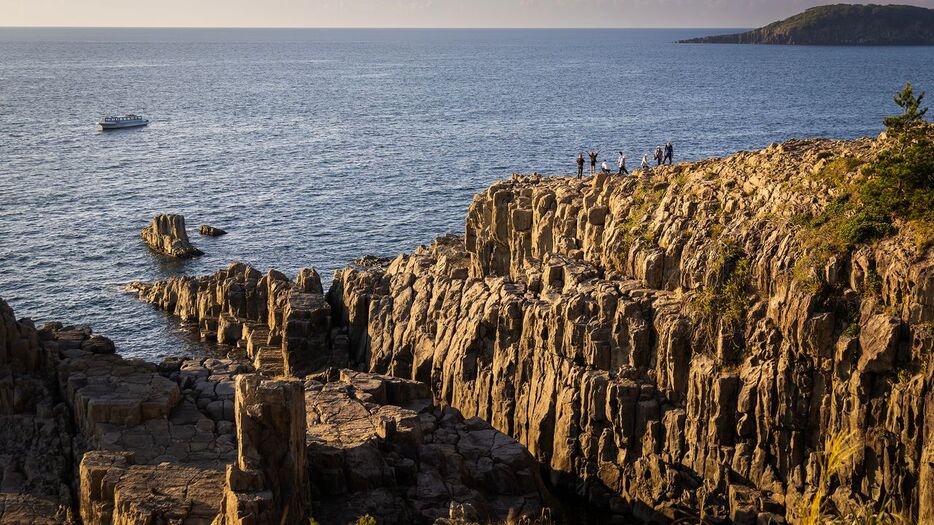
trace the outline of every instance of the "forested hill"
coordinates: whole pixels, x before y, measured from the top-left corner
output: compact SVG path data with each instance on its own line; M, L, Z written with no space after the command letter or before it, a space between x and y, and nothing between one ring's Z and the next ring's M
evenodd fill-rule
M748 32L695 38L681 41L682 43L782 44L789 45L934 45L934 9L901 5L862 5L839 4L815 7L784 20Z

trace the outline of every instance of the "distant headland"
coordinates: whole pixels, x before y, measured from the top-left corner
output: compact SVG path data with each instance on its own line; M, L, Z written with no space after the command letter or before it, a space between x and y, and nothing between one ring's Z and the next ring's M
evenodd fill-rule
M680 43L778 44L789 45L934 45L934 9L903 5L863 5L838 4L814 7L791 17L748 32L695 38L679 41Z

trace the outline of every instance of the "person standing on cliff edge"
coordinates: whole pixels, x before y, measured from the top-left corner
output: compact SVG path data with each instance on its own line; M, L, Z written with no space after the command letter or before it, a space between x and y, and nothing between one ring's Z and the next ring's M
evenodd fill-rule
M662 148L661 146L657 146L653 156L654 160L657 162L657 166L661 166L663 162L663 153Z
M576 160L577 164L577 176L579 179L582 178L583 173L584 161L583 153L582 152L577 156Z
M624 153L620 150L617 163L619 169L618 174L621 175L625 174L628 175L630 174L626 168L626 157Z
M665 145L663 165L666 161L670 166L673 162L673 146L670 141Z
M590 159L591 175L596 174L596 170L597 158L599 154L599 150L592 150L588 152L588 154Z
M642 158L641 167L643 171L651 169L648 160L648 154L644 153Z

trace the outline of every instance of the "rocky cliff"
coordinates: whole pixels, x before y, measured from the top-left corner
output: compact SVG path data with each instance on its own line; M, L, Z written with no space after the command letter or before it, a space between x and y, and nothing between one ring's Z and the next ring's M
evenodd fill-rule
M934 9L903 5L861 5L840 4L814 7L794 16L748 32L696 38L682 41L682 43L774 44L805 45L934 45Z
M415 382L334 368L303 381L284 378L281 352L278 369L261 368L244 358L169 358L158 365L116 356L114 343L84 327L49 323L37 329L29 319L16 319L11 308L0 298L0 524L100 524L147 525L161 522L181 525L234 524L273 525L309 523L309 517L320 516L323 523L348 523L369 512L385 524L429 523L448 516L452 504L474 510L476 519L489 520L540 514L551 501L534 459L514 440L477 418L465 420L456 409L436 407L426 386ZM304 271L292 291L313 288L313 274ZM307 345L282 348L298 356L315 348ZM252 274L243 265L230 268L231 275ZM203 297L209 311L219 311L220 306Z
M620 515L661 522L692 516L746 523L796 521L803 501L811 499L822 476L822 451L831 436L847 436L857 451L842 469L828 474L828 504L842 511L885 500L903 514L928 523L934 513L934 366L934 262L926 232L903 232L878 243L831 251L804 218L821 216L841 192L834 180L856 177L882 146L882 140L854 141L798 140L724 158L659 168L635 178L599 174L588 180L517 175L476 196L468 212L464 237L447 237L391 261L370 260L338 272L328 295L334 325L346 331L350 362L364 363L370 371L426 382L439 400L514 437L550 470L553 481Z
M843 514L884 507L923 524L934 514L934 256L929 222L897 223L894 234L873 242L842 243L826 226L850 223L853 186L862 182L892 139L796 140L758 151L655 169L630 178L604 174L586 180L522 175L495 184L473 200L463 236L447 236L395 259L364 258L338 273L326 295L313 268L300 271L294 281L273 269L263 273L239 262L209 276L131 285L141 298L196 326L202 337L230 350L233 359L173 359L154 369L110 355L114 346L88 330L54 326L40 330L37 343L8 343L8 352L61 365L30 365L65 413L73 412L83 456L78 501L72 504L65 493L22 489L89 521L153 508L174 509L187 492L135 497L153 484L152 465L169 462L176 480L199 479L186 520L242 521L245 515L290 522L309 505L317 517L337 522L353 519L355 511L376 514L383 523L428 522L444 514L446 504L482 519L535 514L550 503L532 456L549 476L552 486L577 494L619 522L730 521L736 523L800 522L805 506L822 497L822 512ZM28 322L15 322L16 341L32 341ZM191 424L206 445L181 446ZM303 411L306 449L298 450L297 429ZM828 449L848 451L837 464L828 463ZM304 453L307 472L287 467ZM303 378L303 399L293 378Z

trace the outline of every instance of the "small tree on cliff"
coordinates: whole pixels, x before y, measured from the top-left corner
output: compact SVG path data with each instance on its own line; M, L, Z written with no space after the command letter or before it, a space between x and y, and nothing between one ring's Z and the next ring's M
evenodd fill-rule
M924 118L928 108L921 108L924 92L916 97L910 83L895 98L895 102L904 110L902 114L886 118L884 122L888 129L888 134L898 142L879 154L878 158L865 171L869 178L858 191L862 207L857 215L850 219L845 227L845 234L851 241L862 242L885 236L892 231L891 224L894 219L934 221L934 143L931 126Z
M894 97L895 103L904 110L903 114L886 117L884 123L890 133L898 137L903 137L926 123L924 116L927 112L928 108L920 108L926 93L922 92L917 98L914 94L913 88L910 82L905 84L905 88Z

